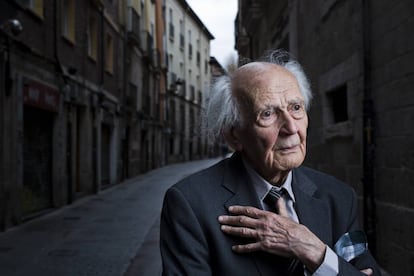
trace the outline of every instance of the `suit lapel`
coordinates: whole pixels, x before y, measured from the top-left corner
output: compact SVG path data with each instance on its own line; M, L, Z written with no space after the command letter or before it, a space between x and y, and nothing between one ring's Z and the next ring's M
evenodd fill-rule
M234 205L253 206L259 209L261 205L259 200L249 179L249 177L245 169L243 164L242 159L239 153L235 153L229 160L227 169L225 171L222 184L225 188L231 192L231 196L228 199L224 204L227 210L229 206Z
M332 239L330 231L331 227L326 227L331 224L328 204L315 197L318 187L307 175L303 173L302 169L298 168L293 170L292 188L294 193L296 202L295 207L300 223L306 226L324 242L330 245ZM226 210L232 205L246 205L253 206L257 208L261 208L260 200L257 196L246 172L240 154L236 153L232 157L228 162L228 166L225 172L222 185L232 193L229 199L224 203Z
M329 230L331 222L329 212L329 208L326 203L315 197L317 190L316 184L304 174L300 168L293 171L293 175L292 186L296 202L295 207L300 223L306 226L323 241L328 244L331 244L332 236Z
M228 162L228 166L225 170L225 172L222 185L231 192L231 195L224 204L226 211L230 205L235 205L252 206L261 209L261 203L250 181L250 179L245 169L240 155L236 152ZM264 252L255 252L250 254L249 254L260 275L283 275L291 259L280 257ZM234 244L246 243L246 239L238 239L234 239Z

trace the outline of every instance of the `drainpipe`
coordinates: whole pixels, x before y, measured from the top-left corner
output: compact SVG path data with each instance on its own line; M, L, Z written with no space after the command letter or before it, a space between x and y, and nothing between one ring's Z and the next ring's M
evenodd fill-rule
M57 73L61 76L65 84L67 84L67 80L63 70L63 68L59 58L59 54L58 35L58 23L57 25L58 17L58 1L56 0L54 2L54 10L55 14L53 20L53 29L54 49L54 57L56 64L56 69Z
M371 89L371 53L370 28L371 20L369 0L362 0L363 48L363 83L364 87L363 92L363 180L363 195L364 217L364 225L371 253L375 255L376 251L376 217L375 194L375 115Z
M99 32L100 43L99 56L99 62L97 63L100 70L99 75L99 90L97 93L97 101L94 112L93 137L93 159L94 181L94 192L97 193L101 190L101 154L100 150L101 146L101 138L100 127L101 123L99 115L100 115L101 104L105 100L103 91L104 87L105 75L105 31L104 26L105 22L104 13L104 5L99 4L98 8L100 17Z
M65 88L68 84L67 78L64 73L62 64L59 57L58 32L58 23L57 25L59 15L58 10L58 1L56 0L53 2L54 6L54 11L55 13L53 19L53 32L54 52L54 56L56 67L56 73L63 79L63 84L59 89L65 93L68 93L67 89ZM67 202L68 204L72 203L74 199L73 196L72 173L72 166L71 159L72 161L71 146L71 139L68 139L66 146L66 159L67 181ZM67 138L69 138L71 134L71 122L69 118L69 126L67 130L69 134L66 135ZM71 112L71 108L69 103L69 112ZM65 95L62 96L65 97Z

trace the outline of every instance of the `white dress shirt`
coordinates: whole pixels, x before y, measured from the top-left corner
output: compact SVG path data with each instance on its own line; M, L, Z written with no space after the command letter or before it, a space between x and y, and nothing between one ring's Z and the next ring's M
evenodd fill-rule
M244 165L253 184L255 190L264 210L269 210L272 208L263 201L267 194L273 186L259 175L248 163L248 162L243 159ZM338 257L332 249L326 246L326 250L324 260L317 270L312 274L305 268L305 275L324 276L337 275L339 271ZM290 171L284 183L279 187L275 187L278 191L283 188L287 191L288 195L283 197L286 203L286 207L289 215L295 222L300 223L296 212L294 207L295 201L295 197L292 188L292 171Z

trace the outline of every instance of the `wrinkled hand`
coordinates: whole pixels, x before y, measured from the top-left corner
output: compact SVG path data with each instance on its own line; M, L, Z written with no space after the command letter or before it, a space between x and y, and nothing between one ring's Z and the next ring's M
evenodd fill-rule
M247 238L254 239L256 242L233 246L233 250L238 253L244 253L258 251L265 251L276 255L288 257L296 256L306 267L312 274L320 265L323 261L326 249L326 245L305 226L297 223L290 218L286 209L285 201L281 198L278 202L279 215L272 212L262 210L249 206L232 206L228 208L231 215L223 215L218 218L222 231L227 234Z

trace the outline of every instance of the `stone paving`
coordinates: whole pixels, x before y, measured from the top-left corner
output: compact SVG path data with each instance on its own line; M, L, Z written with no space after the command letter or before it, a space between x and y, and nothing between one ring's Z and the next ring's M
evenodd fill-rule
M159 218L163 196L167 188L184 177L215 163L220 159L209 159L205 160L176 164L167 166L129 180L97 194L80 200L72 204L9 230L0 234L0 275L9 276L49 276L84 276L97 275L104 276L161 275L161 262L159 252Z

